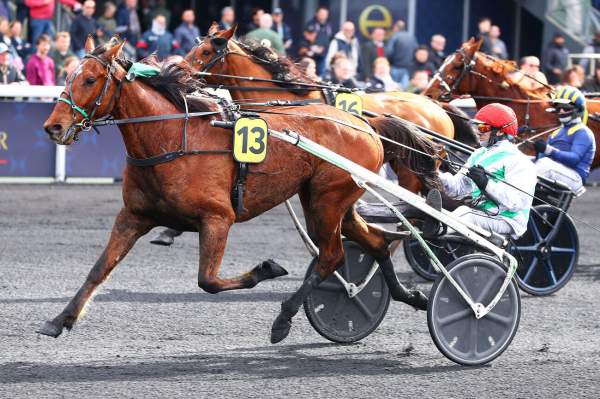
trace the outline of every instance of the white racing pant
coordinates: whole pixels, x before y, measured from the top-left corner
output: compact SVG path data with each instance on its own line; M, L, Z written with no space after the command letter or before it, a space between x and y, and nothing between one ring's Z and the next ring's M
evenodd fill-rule
M578 191L583 185L581 177L575 170L571 169L566 166L547 157L544 157L535 162L536 171L537 175L566 184L572 191Z
M514 235L514 232L511 226L500 216L491 216L480 210L468 207L463 205L455 209L452 213L463 221L477 226L489 231L502 235Z

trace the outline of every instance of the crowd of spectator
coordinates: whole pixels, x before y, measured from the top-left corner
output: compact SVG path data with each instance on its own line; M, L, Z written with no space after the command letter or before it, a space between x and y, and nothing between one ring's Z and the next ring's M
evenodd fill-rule
M90 34L99 43L107 42L115 33L128 40L124 50L130 58L142 58L154 53L161 59L173 54L184 55L190 51L201 33L196 25L194 10L186 10L179 16L172 15L164 0L141 1L135 0L106 1L101 10L96 10L96 3L91 0L23 0L12 2L0 0L0 83L55 85L62 84L84 54L85 41ZM296 59L309 76L316 80L330 81L341 85L373 91L403 90L420 93L445 59L446 38L440 34L433 35L428 43L419 43L414 35L407 31L404 21L398 19L390 31L377 27L370 31L370 37L365 40L358 40L355 24L351 21L342 22L339 32L334 32L327 7L319 7L312 18L305 24L301 37L294 37L281 8L274 8L270 14L261 9L254 10L249 24L238 28L237 38L270 47L278 53ZM565 83L589 91L600 92L600 62L592 69L586 60L569 68L568 52L563 35L557 33L544 51L541 61L535 56L523 57L519 62L519 70L513 74L513 80L531 90L550 84ZM502 39L499 26L493 24L490 18L484 17L478 21L479 36L482 40L481 51L503 59L508 58L507 46ZM69 30L56 32L53 22L57 2L74 13ZM228 29L236 24L236 16L233 7L225 7L221 12L219 29ZM585 51L591 53L600 52L600 33ZM177 27L171 32L169 26Z

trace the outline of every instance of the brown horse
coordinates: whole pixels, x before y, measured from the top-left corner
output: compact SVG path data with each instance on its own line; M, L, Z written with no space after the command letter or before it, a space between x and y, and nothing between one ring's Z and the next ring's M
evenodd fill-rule
M44 324L39 332L56 338L65 328L71 329L93 293L125 256L139 238L155 226L167 226L178 230L198 232L200 244L199 287L210 293L252 287L261 281L287 274L285 270L272 261L264 262L243 275L232 278L219 278L218 273L231 225L257 216L298 193L308 222L308 228L320 251L317 266L298 291L282 304L282 310L273 326L271 340L276 343L286 337L291 326L291 320L312 288L334 271L343 261L341 233L356 241L377 258L389 282L394 298L421 309L426 308L427 300L422 293L404 288L394 274L385 234L382 230L366 224L351 207L363 193L348 173L291 145L275 139L268 139L268 153L263 163L252 165L248 176L244 211L236 216L230 199L237 169L231 155L232 135L229 130L212 126L210 121L227 119L227 104L209 95L186 97L190 92L201 91L190 70L179 64L164 64L158 76L130 80L125 77L132 64L120 56L123 43L114 40L94 50L90 39L86 45L88 53L69 77L65 89L44 126L53 141L66 145L72 144L81 130L81 123L88 126L101 118L111 116L119 120L153 116L155 120L142 123L126 123L119 125L128 156L139 161L170 152L179 155L175 159L151 166L138 166L130 159L123 175L123 206L116 218L109 241L81 288L58 316ZM381 142L371 134L328 121L292 116L264 115L269 127L279 130L291 129L332 150L372 171L378 170L384 160ZM429 154L435 151L408 126L387 118L372 121L379 131L396 131L396 138ZM437 184L432 162L427 156L416 154L407 159L408 165L418 171L426 184ZM349 114L331 107L329 115L369 131L368 124ZM201 118L164 120L165 115L186 111L206 113ZM183 148L189 148L186 154L178 153Z
M203 77L207 83L214 85L223 85L228 88L233 99L239 101L266 101L275 99L288 100L313 100L326 103L327 100L322 90L317 89L307 90L306 85L313 85L318 83L309 78L289 59L277 56L270 48L250 46L232 40L235 30L235 26L227 30L217 31L213 25L212 33L191 50L185 58L192 67L201 72L210 72L216 75ZM427 97L405 92L362 94L363 109L382 115L389 113L440 133L450 138L454 138L455 130L453 121L441 107ZM397 175L400 185L414 192L420 191L421 185L417 178L392 156L387 158ZM461 125L464 137L462 140L471 145L478 143L469 126L465 128ZM255 81L235 78L235 76L249 77L284 82L278 84L266 81ZM383 142L386 153L395 149L387 150L394 145Z
M478 51L482 43L471 38L468 42L465 42L459 50L447 57L440 69L423 94L438 100L451 99L455 96L471 94L476 104L478 109L492 102L503 102L513 108L518 118L519 125L525 128L520 137L527 138L539 132L561 124L555 114L544 111L550 106L550 96L553 91L553 87L545 85L535 90L529 90L516 82L512 78L517 70L516 65L513 61L501 60ZM590 117L588 121L588 125L595 135L596 142L600 142L600 120ZM600 112L600 101L588 100L588 110L591 116L596 112ZM597 146L596 153L592 164L592 168L600 166L600 147Z

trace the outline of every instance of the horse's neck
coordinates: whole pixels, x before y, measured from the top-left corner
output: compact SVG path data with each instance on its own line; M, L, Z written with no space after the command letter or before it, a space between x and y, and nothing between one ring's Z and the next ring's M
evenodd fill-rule
M481 79L469 92L474 98L477 108L478 109L491 103L498 102L510 106L516 113L520 125L526 124L532 128L542 128L553 124L556 120L555 116L544 111L548 106L548 102L539 102L539 96L534 96L524 88L511 80L506 76L504 80L509 86L504 90L501 85L503 81L499 80L495 80L491 83L478 77L473 77L476 79ZM503 99L515 99L519 102L510 102ZM529 104L527 100L532 100Z
M124 82L121 91L117 104L112 116L116 119L122 119L179 113L176 107L154 89L136 80L132 82ZM131 156L137 158L146 158L167 151L174 151L180 148L181 142L181 134L165 129L157 129L155 123L151 125L144 123L119 124L127 152Z
M252 81L239 79L228 78L226 84L230 86L239 86L247 88L258 87L267 87L276 89L271 91L261 89L256 91L248 90L230 90L230 94L234 100L248 99L257 100L271 100L275 99L290 100L296 100L317 99L326 102L321 91L302 91L294 92L286 90L281 90L282 86L269 82ZM250 62L248 63L230 64L227 74L238 76L250 76L262 79L273 79L271 73L255 63Z

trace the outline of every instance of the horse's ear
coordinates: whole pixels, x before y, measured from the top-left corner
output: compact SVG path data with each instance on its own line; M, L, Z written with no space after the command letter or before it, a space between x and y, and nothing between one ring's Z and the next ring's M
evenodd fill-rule
M475 45L475 51L479 51L482 45L484 40L482 36L481 38L474 43Z
M122 50L122 49L126 42L124 41L123 41L119 43L108 49L104 54L104 56L109 62L113 60L119 56Z
M93 51L95 47L94 39L93 39L92 35L88 35L87 39L86 40L84 48L86 53L89 53Z
M237 29L237 24L234 24L232 27L226 30L218 32L218 36L223 38L227 40L230 40L234 35Z
M215 21L213 21L207 33L209 37L210 36L217 34L219 30L219 24Z

